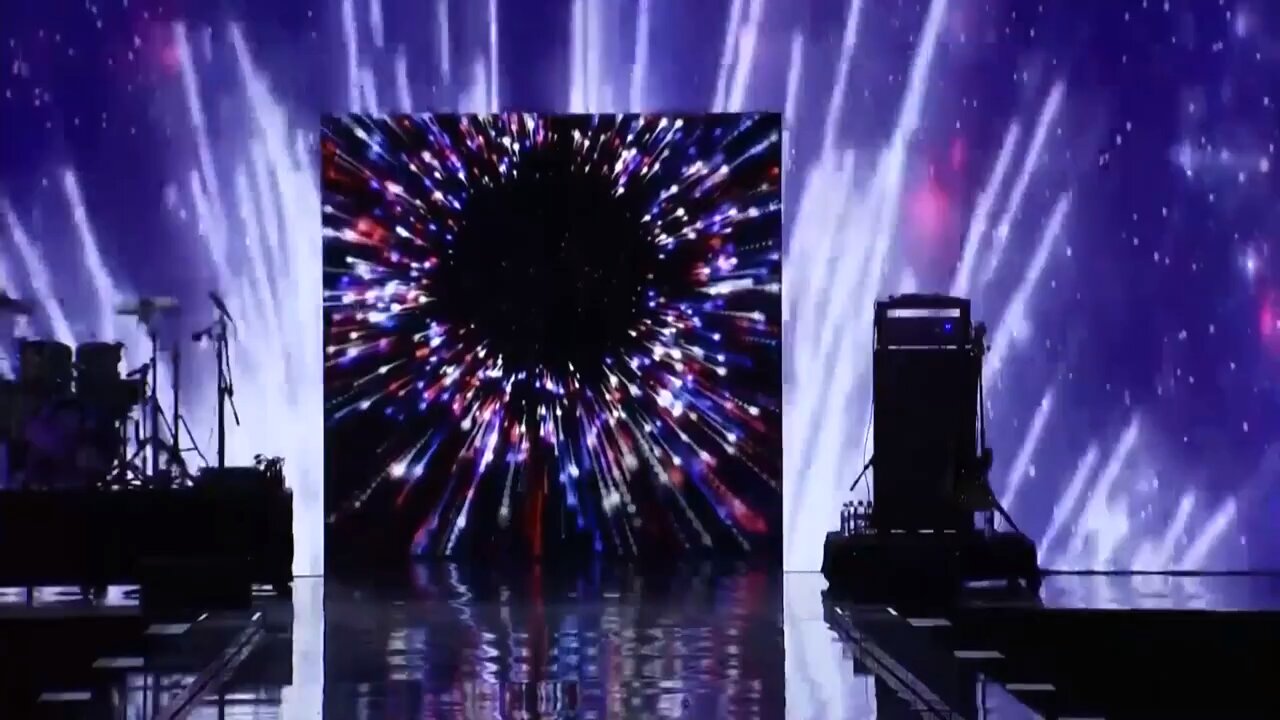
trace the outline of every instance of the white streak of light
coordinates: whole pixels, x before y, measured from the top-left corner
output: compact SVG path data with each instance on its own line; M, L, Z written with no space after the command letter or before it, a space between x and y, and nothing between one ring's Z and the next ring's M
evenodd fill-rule
M575 0L571 12L570 86L570 112L577 113L585 112L587 108L586 90L588 82L588 72L586 54L587 33L585 0Z
M1181 570L1196 570L1204 567L1209 555L1215 548L1221 537L1229 530L1236 518L1237 512L1237 506L1235 498L1228 498L1223 501L1180 560L1175 566Z
M837 125L843 114L843 106L849 80L849 72L854 50L856 48L862 10L862 0L851 0L842 39L840 54L835 73L835 84L828 107L823 129L823 151L824 155L832 148L836 139Z
M369 112L380 112L384 110L379 100L377 89L377 79L372 69L368 67L362 67L359 72L360 82L360 87L363 99L363 107Z
M205 239L216 262L223 265L226 259L226 241L225 226L218 221L223 217L223 205L208 134L207 125L200 95L198 82L184 24L177 22L174 26L185 98L187 103L199 160L202 190L207 200L211 223L202 228Z
M399 48L395 56L395 73L398 110L404 113L412 113L414 110L408 76L408 59L404 48Z
M360 86L361 77L358 64L359 52L359 46L355 15L354 0L341 0L341 16L346 57L346 61L348 92L348 110L355 112L361 112L363 99Z
M383 0L369 0L369 17L371 32L375 47L383 49L385 42L384 12L383 5Z
M948 6L947 0L934 0L931 4L922 29L917 49L908 74L907 84L894 133L881 157L871 192L876 203L875 228L869 262L863 266L865 274L862 280L863 293L859 306L862 318L869 320L873 312L874 302L881 292L888 253L897 228L903 185L906 173L908 146L921 122L932 65ZM868 355L871 348L860 348ZM843 283L835 287L846 287Z
M1057 239L1064 225L1071 203L1070 195L1063 195L1057 201L1044 228L1034 255L1016 290L1011 297L994 335L984 368L984 381L988 387L992 387L992 380L997 378L1013 346L1029 339L1031 330L1028 311L1033 292L1046 266Z
M1013 513L1012 508L1019 492L1026 480L1033 460L1054 405L1054 393L1052 389L1045 393L1032 419L1031 424L1007 476L1007 485L1001 498L1001 503L1008 512Z
M640 0L636 28L635 46L631 71L631 82L629 94L629 111L640 112L645 106L645 94L651 42L651 9L652 0Z
M119 296L101 253L95 232L89 220L77 177L71 169L63 171L63 185L71 210L81 248L81 258L88 272L97 297L98 327L95 333L97 341L114 341L115 311Z
M601 30L601 21L602 9L599 3L591 0L585 0L584 17L586 32L585 56L586 70L586 110L590 112L598 112L603 109L600 104L603 85L602 68L604 40Z
M804 53L804 39L802 34L797 31L792 34L790 50L784 107L784 124L788 134L794 131L794 122L798 115L797 109L802 73L802 68Z
M1162 571L1174 566L1174 559L1179 543L1183 540L1196 504L1195 494L1188 492L1183 495L1174 516L1158 546L1153 548L1142 548L1132 565L1138 570Z
M1065 555L1055 566L1060 568L1098 570L1110 569L1104 563L1128 530L1127 504L1122 496L1112 505L1111 490L1128 462L1136 446L1140 431L1140 420L1134 416L1113 448L1106 465L1088 494L1088 499L1079 518L1078 523ZM1091 559L1085 559L1084 554L1087 545L1092 545Z
M471 83L461 95L459 107L460 112L482 113L496 111L496 108L490 108L488 104L489 98L486 67L483 57L477 57L472 64L470 69Z
M489 84L488 111L497 113L500 109L498 100L499 96L499 82L500 70L498 37L499 23L496 0L488 0L488 14L489 24L488 31L489 53Z
M1065 83L1059 82L1053 86L1036 122L1030 146L1015 182L1005 209L996 226L992 249L983 278L984 284L993 276L1002 258L1012 230L1012 225L1022 208L1023 200L1035 171L1044 160L1043 149L1050 130L1053 126L1061 109L1065 96Z
M738 29L742 22L743 10L743 0L733 0L728 18L723 41L722 52L718 69L716 88L712 106L713 111L719 112L724 110L727 99L728 84L734 60L734 54L737 48Z
M966 297L970 291L972 276L980 248L989 228L990 214L1003 184L1021 133L1019 124L1013 122L1007 130L995 165L986 185L978 196L963 246L962 255L952 286L950 295Z
M442 81L447 85L451 82L451 52L449 18L449 0L437 0L435 7L438 30L437 38L438 58Z
M737 35L738 49L734 63L733 76L728 101L728 110L732 112L741 112L745 104L747 90L755 60L755 54L760 26L763 14L763 0L751 0L745 25Z
M18 251L28 276L31 287L39 303L45 310L56 339L65 344L74 346L75 339L69 322L58 298L47 266L13 209L6 201L2 207L11 237Z
M1094 473L1100 457L1100 452L1096 443L1090 445L1079 461L1065 491L1055 503L1048 528L1044 532L1038 545L1038 555L1044 561L1048 556L1053 543L1067 522L1083 494L1085 486Z

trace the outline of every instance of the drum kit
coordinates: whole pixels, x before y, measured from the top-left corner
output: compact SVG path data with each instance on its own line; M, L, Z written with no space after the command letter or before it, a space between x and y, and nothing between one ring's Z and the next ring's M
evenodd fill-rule
M208 464L181 412L181 339L168 346L171 375L168 414L160 396L160 320L179 311L176 299L152 296L118 307L116 315L134 318L145 331L151 347L148 361L122 374L125 344L117 342L83 342L74 347L56 340L26 339L16 342L17 366L14 379L0 379L0 443L8 448L8 486L37 490L87 486L107 489L186 486L195 480L185 456L192 451ZM235 327L224 302L214 293L209 293L218 314L213 324L190 336L193 342L214 341L218 357L218 463L225 467L225 406L229 403L235 416L229 367L228 327ZM30 304L0 291L0 317L26 318L35 312Z

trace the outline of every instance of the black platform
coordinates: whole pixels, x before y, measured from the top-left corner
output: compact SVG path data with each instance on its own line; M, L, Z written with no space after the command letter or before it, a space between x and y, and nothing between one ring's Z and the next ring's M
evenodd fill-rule
M1014 532L983 533L976 531L926 531L886 531L849 534L828 533L824 547L822 571L835 592L847 594L851 599L906 597L935 600L966 582L991 580L1018 582L1034 590L1040 586L1035 545L1025 536Z
M248 582L287 586L292 576L293 543L292 496L288 491L214 484L189 488L114 490L0 491L0 585L76 585L97 586L144 583L176 566L206 567L208 576L240 571Z

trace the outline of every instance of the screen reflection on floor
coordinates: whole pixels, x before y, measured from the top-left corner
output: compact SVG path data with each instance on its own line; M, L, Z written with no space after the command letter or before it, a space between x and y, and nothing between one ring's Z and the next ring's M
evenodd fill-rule
M646 718L812 718L856 720L901 716L921 693L980 717L1020 720L1037 714L974 667L955 663L948 648L936 648L950 664L915 655L931 672L917 673L895 640L894 624L902 626L904 641L923 632L901 617L876 619L872 608L861 608L870 642L854 643L832 618L822 598L827 583L820 574L703 566L672 567L660 577L597 567L586 573L557 574L482 572L441 564L416 567L411 583L345 585L329 580L326 595L325 717L366 719L503 717ZM1280 607L1280 579L1272 577L1052 576L1046 579L1041 601L1048 608L1262 609ZM1009 594L976 592L970 597L1009 603ZM925 688L901 687L901 679L914 673Z
M1037 715L985 675L948 664L942 671L954 676L954 682L935 684L936 675L927 684L901 665L894 649L865 638L863 643L852 642L831 620L829 600L824 607L825 578L820 573L788 573L784 575L784 600L786 717L819 720L878 720L882 718L933 716L978 717L1005 720L1032 720ZM937 692L947 694L940 685L960 688L961 697L938 697ZM922 710L921 698L931 698L930 710ZM931 710L947 707L940 715ZM970 712L956 712L957 708L967 708Z
M727 572L706 566L682 567L657 576L597 567L586 572L567 574L477 572L443 564L418 567L408 588L329 587L326 606L327 642L325 717L390 718L552 717L599 718L778 718L784 715L781 611L777 572L736 569Z
M471 718L475 717L676 718L822 718L856 720L898 716L914 691L894 684L909 674L877 665L911 664L894 644L892 613L888 608L855 607L872 642L854 643L824 605L825 580L817 573L785 574L746 567L681 566L646 574L596 567L585 573L483 572L442 564L417 567L407 581L349 584L318 578L295 579L289 631L281 627L276 642L290 644L281 655L265 645L218 692L202 699L192 718ZM1280 578L1264 576L1054 576L1046 578L1041 597L1046 608L1259 610L1280 608ZM51 617L95 617L142 623L136 588L112 587L98 600L85 599L76 588L0 588L0 620L19 624ZM933 673L915 673L947 706L977 708L977 716L1014 720L1033 715L1011 695L973 669L948 670L939 664ZM146 666L94 671L117 689L115 712L144 720L188 684L198 662L190 662L191 671ZM292 657L291 670L280 682L264 683L270 665ZM1013 602L1006 593L974 593L972 602ZM187 632L196 651L200 621Z
M1059 609L1135 609L1243 611L1275 610L1280 607L1280 576L1253 574L1196 575L1192 574L1065 574L1046 577L1040 594L1045 607Z

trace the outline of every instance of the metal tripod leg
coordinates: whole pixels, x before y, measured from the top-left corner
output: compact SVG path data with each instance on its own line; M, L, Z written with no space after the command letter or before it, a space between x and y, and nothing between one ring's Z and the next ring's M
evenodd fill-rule
M120 424L119 453L108 476L109 486L131 485L142 485L148 477L142 465L146 462L143 455L148 447L145 440L149 435L146 431L145 421L150 407L142 407L137 417L131 412ZM129 432L131 424L133 429L134 449L130 452Z
M159 441L160 449L166 457L165 469L173 481L184 481L188 483L192 482L192 476L178 443L179 439L177 431L168 427L168 422L165 418L163 421L166 427L170 432L173 442Z
M114 486L122 484L143 483L146 477L145 472L140 464L143 454L148 446L141 441L131 454L126 454L128 446L127 426L122 430L120 443L121 451L109 475L109 484Z

